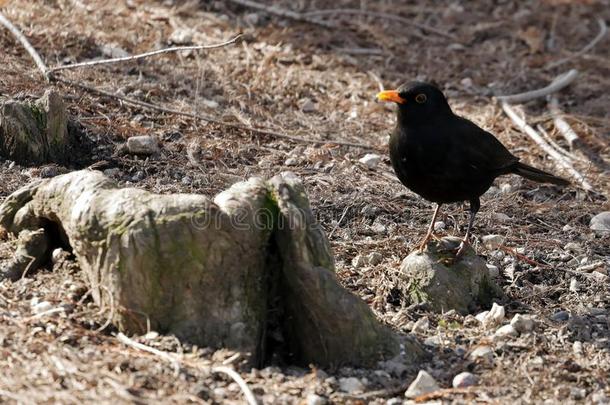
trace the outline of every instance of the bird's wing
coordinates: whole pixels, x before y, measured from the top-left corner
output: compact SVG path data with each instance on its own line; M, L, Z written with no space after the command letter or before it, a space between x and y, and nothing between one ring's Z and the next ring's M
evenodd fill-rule
M458 117L457 122L452 126L453 139L460 144L455 148L461 155L464 163L477 171L479 170L491 172L497 172L500 174L514 165L519 159L512 154L501 142L490 133L482 129L472 122L462 117Z

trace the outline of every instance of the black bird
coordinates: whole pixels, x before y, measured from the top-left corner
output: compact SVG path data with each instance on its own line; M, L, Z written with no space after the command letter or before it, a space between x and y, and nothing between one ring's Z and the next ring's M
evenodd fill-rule
M389 146L391 163L398 178L405 186L425 199L437 204L427 233L419 248L421 252L433 234L434 224L442 204L468 200L470 204L470 216L466 233L457 251L458 257L462 254L467 244L475 216L480 207L480 196L486 192L496 177L507 174L516 174L537 182L567 186L569 181L523 163L506 149L503 144L491 134L470 121L453 113L443 93L432 84L421 82L411 82L402 85L396 90L382 91L377 96L378 100L398 103L397 124L391 136Z

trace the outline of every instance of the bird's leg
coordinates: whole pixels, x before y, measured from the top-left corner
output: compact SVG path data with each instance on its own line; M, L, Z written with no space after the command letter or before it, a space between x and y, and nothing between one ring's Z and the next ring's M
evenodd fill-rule
M431 222L428 228L428 230L424 238L420 244L418 248L419 252L422 253L425 247L429 240L433 237L434 225L436 221L436 219L440 210L441 204L437 204L435 208Z
M456 254L456 258L460 257L464 252L466 248L469 244L469 238L476 214L480 208L480 201L478 197L477 198L470 200L470 207L469 212L470 210L469 222L467 228L466 233L462 241L459 246Z

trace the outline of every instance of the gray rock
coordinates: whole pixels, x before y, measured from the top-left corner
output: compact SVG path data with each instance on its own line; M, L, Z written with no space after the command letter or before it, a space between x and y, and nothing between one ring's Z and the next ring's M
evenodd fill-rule
M491 278L495 278L499 277L500 273L499 268L496 266L491 264L487 264L487 267L489 275Z
M490 346L483 345L475 348L470 354L470 359L474 361L481 361L489 364L493 363L493 358L494 356L493 351Z
M316 394L309 394L306 398L306 404L309 405L325 405L328 403L327 399L323 397Z
M471 386L473 386L477 384L477 378L474 374L467 372L463 372L455 376L452 382L452 386L455 388L465 388Z
M128 152L132 154L150 155L155 154L159 152L159 147L157 139L151 136L145 135L141 136L133 136L128 139L126 144Z
M366 154L365 156L360 159L359 158L359 162L363 164L370 169L375 169L378 164L380 163L381 159L380 155L374 154Z
M561 310L550 316L551 320L558 322L563 322L568 321L568 320L570 317L570 313L567 311Z
M409 386L405 393L405 397L409 398L413 398L429 393L439 390L440 388L436 381L430 374L423 370L420 370L415 380Z
M504 237L500 235L486 235L481 238L481 240L485 247L489 250L495 250L499 248L504 242Z
M534 321L531 317L522 315L517 313L513 318L510 323L513 327L518 333L527 333L533 330L535 325Z
M381 253L377 252L372 252L367 256L367 260L369 265L374 266L382 262L383 260L383 256Z
M590 228L595 231L595 233L602 235L606 235L610 234L610 211L606 211L598 214L593 217L590 222Z
M496 331L494 335L497 337L511 337L518 336L518 332L515 329L515 328L510 324L503 326L496 330Z
M362 268L363 267L367 265L367 259L363 256L359 254L352 259L352 266L356 269Z
M343 391L349 393L362 392L365 390L365 386L358 378L352 377L346 378L339 378L339 388Z
M286 159L284 163L285 166L296 166L298 164L298 160L296 158L292 157L291 157L287 159Z
M188 45L192 43L193 39L193 30L191 29L177 28L179 29L174 30L168 39L169 43L177 45Z
M456 260L454 250L460 244L460 238L446 237L439 242L435 241L429 242L426 251L420 254L416 251L412 253L403 260L396 280L398 287L407 298L413 303L428 303L434 312L444 312L453 309L462 314L467 314L476 306L490 306L493 298L501 296L502 292L489 275L485 261L478 257L472 249L468 248L462 257Z
M492 328L502 323L505 317L505 311L504 307L497 304L498 303L493 303L492 308L486 314L483 318L482 323L485 328ZM476 318L478 319L479 314Z
M412 328L412 332L417 332L421 333L426 331L429 327L429 321L428 317L424 316L416 321L413 326Z
M301 99L300 105L301 103L301 111L305 113L312 113L317 111L317 108L315 104L311 99L307 98L302 100Z

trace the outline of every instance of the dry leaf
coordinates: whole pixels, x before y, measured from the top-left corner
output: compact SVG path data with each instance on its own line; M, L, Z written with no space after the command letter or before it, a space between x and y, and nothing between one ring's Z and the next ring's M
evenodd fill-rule
M525 30L519 31L518 37L526 43L530 49L530 53L537 53L542 51L545 34L542 30L534 26L530 26Z

